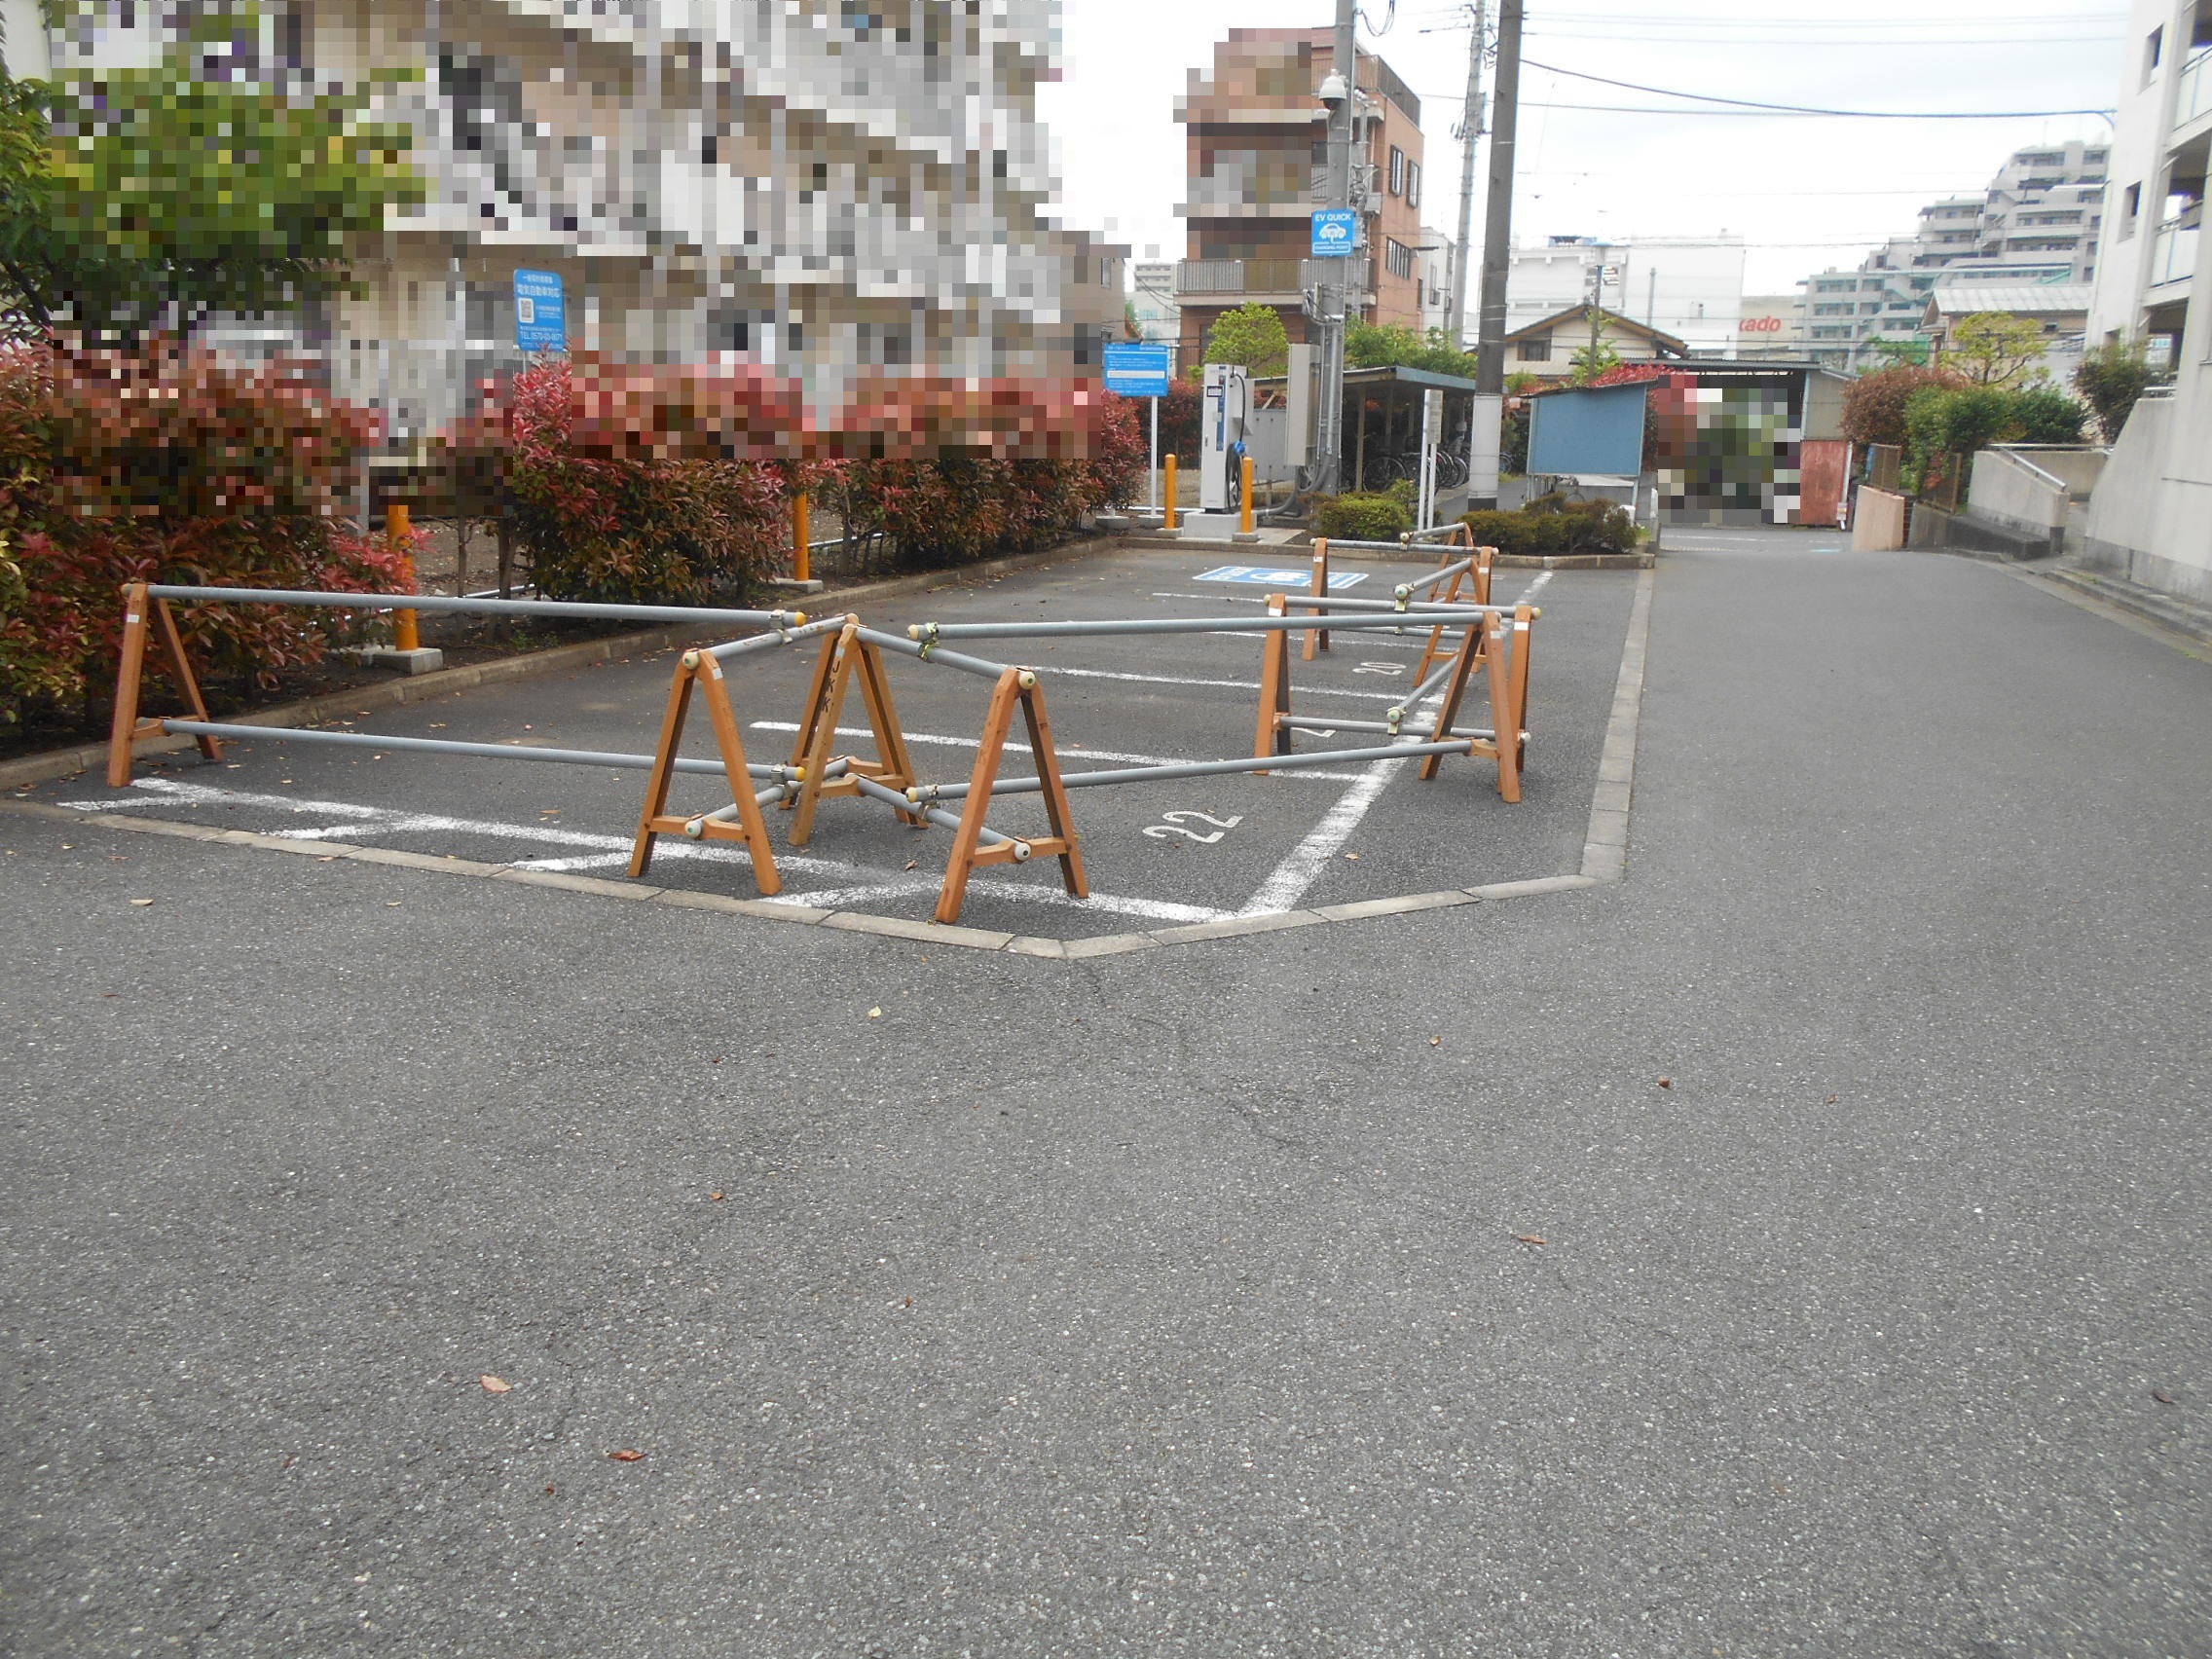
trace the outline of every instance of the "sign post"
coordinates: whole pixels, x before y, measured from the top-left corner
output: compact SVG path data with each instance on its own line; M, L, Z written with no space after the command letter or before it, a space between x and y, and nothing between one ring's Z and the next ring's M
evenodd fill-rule
M518 268L513 274L517 349L525 352L567 350L563 281L558 273Z
M1151 399L1151 430L1148 491L1153 510L1159 506L1159 399L1168 392L1172 353L1167 346L1139 343L1108 343L1103 350L1105 388L1120 395Z

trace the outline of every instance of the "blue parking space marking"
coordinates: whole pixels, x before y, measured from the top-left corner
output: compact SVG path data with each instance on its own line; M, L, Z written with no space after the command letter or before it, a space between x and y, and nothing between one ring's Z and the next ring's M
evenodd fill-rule
M1310 584L1310 570L1291 570L1232 565L1220 567L1194 576L1194 580L1226 582L1267 586L1272 588L1294 588L1304 592ZM1328 585L1331 592L1343 591L1365 581L1369 571L1331 571Z

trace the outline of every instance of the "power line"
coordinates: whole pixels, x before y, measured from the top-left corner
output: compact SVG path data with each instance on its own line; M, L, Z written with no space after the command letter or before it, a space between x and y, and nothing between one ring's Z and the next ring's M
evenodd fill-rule
M1863 119L1942 120L1991 119L2028 119L2067 116L2097 116L2111 119L2112 111L2101 109L2079 109L2032 111L1933 112L1858 111L1760 102L1654 87L1575 71L1524 58L1524 65L1579 80L1640 92L1762 112ZM1635 113L1677 113L1643 108ZM1604 107L1556 105L1547 107Z

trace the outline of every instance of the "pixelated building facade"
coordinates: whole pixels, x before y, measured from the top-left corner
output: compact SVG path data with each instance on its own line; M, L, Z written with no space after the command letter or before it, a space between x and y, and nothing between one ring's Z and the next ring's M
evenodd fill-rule
M210 70L300 90L364 83L374 69L414 68L423 78L391 89L372 113L410 124L428 201L391 213L386 232L356 251L361 297L336 301L298 331L232 318L208 336L238 351L308 349L327 357L335 391L387 409L394 443L403 447L464 410L468 388L524 361L514 345L513 271L520 266L562 275L571 348L636 364L738 360L796 381L809 409L835 407L856 381L906 376L1091 379L1123 317L1124 250L1047 218L1054 181L1034 90L1053 69L1056 7L1045 0L302 0L264 7L258 30ZM190 19L179 6L116 0L47 35L54 72L153 63Z

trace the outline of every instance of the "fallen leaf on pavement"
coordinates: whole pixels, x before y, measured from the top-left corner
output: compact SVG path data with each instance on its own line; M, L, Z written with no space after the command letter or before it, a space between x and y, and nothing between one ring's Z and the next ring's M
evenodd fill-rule
M134 906L149 906L155 903L155 900L151 898L136 898L129 901L130 904Z
M877 1019L881 1017L882 1011L879 1005L878 1007L871 1007L867 1014L868 1019Z
M1668 1077L1662 1077L1657 1080L1657 1087L1664 1089L1671 1089L1672 1086L1672 1079Z
M499 1377L490 1374L482 1374L479 1379L480 1384L486 1393L502 1394L512 1390L513 1385Z
M1540 1246L1546 1244L1547 1240L1542 1235L1516 1235L1516 1240L1525 1244Z
M1440 1047L1441 1043L1441 1036L1432 1036L1429 1040L1430 1047Z
M2174 1403L2172 1397L2161 1391L2155 1389L2151 1391L2153 1399L2158 1403L2170 1405Z
M611 1460L626 1462L633 1462L643 1459L645 1455L642 1451L625 1448L608 1453L607 1456Z
M724 1193L720 1191L714 1191L709 1194L709 1198L711 1201L722 1201L725 1197Z
M1839 1096L1831 1094L1826 1097L1826 1104L1834 1104L1838 1102Z

